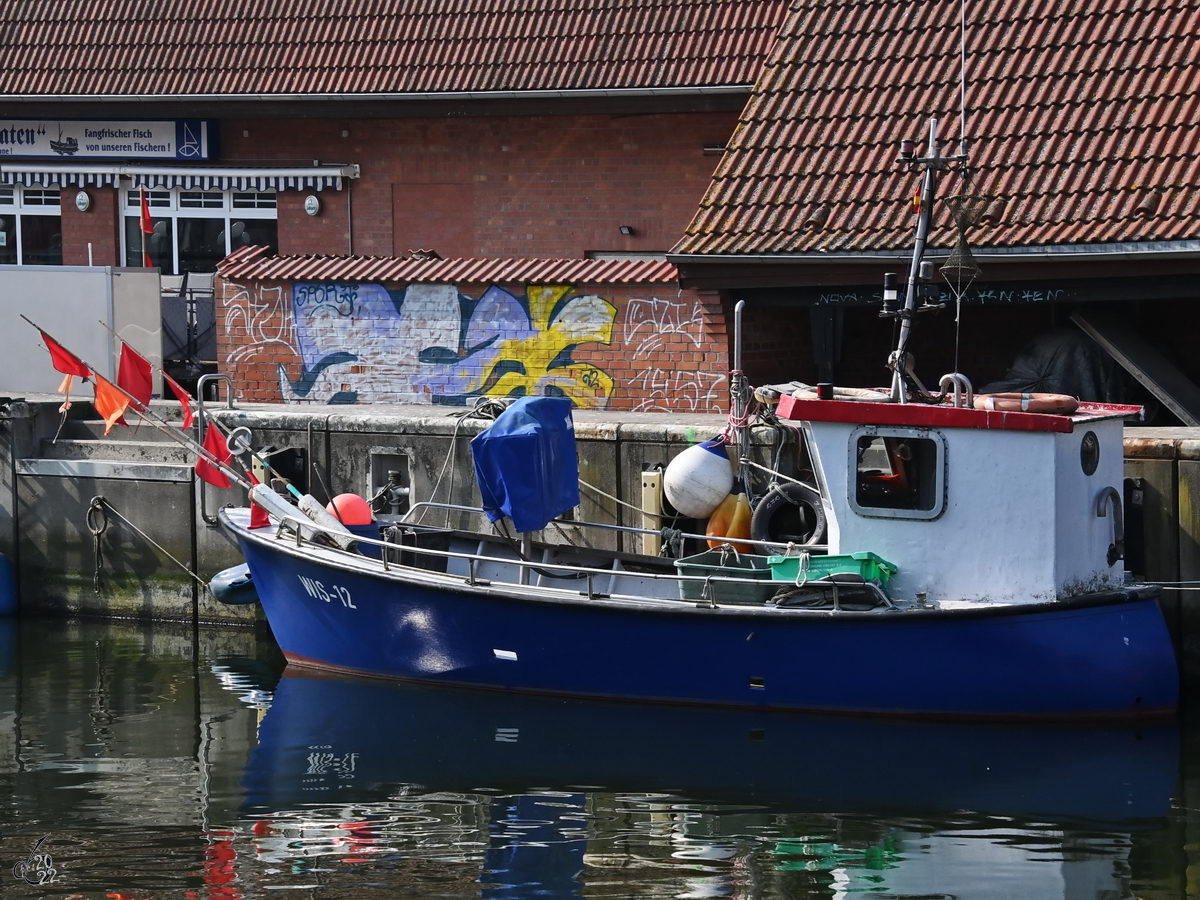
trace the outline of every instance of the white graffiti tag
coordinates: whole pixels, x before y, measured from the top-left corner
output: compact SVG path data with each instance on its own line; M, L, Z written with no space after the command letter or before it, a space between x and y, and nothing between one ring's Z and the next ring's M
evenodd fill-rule
M244 329L245 338L236 342L235 348L227 357L226 361L231 364L254 357L270 346L282 346L296 352L295 334L290 301L285 295L283 288L257 285L253 290L241 284L227 283L226 288L226 309L224 329L227 336L238 334L238 329Z
M699 302L688 303L654 298L652 299L630 299L625 316L625 345L632 349L632 358L644 358L660 349L675 335L683 335L699 349L702 343L703 312Z
M645 397L634 407L634 411L655 412L724 412L726 408L726 399L723 387L728 378L724 373L647 369L633 381L631 388Z

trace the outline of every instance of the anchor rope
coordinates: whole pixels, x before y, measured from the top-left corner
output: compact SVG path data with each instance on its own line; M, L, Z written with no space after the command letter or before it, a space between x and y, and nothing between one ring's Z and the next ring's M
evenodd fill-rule
M100 594L101 556L101 537L109 528L108 513L110 512L182 569L207 591L209 585L202 578L155 541L145 532L118 511L103 495L93 497L86 515L87 527L93 536L96 567L94 578L94 591Z

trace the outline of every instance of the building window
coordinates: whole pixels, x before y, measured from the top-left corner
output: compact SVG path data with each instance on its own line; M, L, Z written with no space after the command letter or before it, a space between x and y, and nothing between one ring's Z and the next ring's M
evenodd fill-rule
M252 244L267 246L273 254L277 252L278 240L276 194L272 192L201 191L178 189L145 191L154 231L143 236L141 225L141 190L125 190L125 216L123 236L126 265L141 266L145 264L144 252L151 266L158 266L165 275L178 275L186 272L205 273L214 272L219 261L238 248Z
M850 505L859 515L889 518L934 519L942 515L945 499L945 439L940 433L933 430L874 426L854 430L850 440Z
M62 236L60 194L58 189L0 187L0 264L13 265L62 265Z

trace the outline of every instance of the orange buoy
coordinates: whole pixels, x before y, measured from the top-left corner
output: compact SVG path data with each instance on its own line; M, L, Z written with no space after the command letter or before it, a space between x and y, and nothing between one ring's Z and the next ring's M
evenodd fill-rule
M974 408L983 410L1042 413L1064 415L1073 415L1079 407L1079 400L1068 395L1049 393L995 393L974 395Z
M342 525L370 525L374 521L372 511L366 500L356 494L344 493L333 498L327 505L327 511L341 521Z
M705 533L711 538L707 543L710 548L717 548L723 544L730 543L730 539L751 539L751 511L747 496L744 492L739 491L728 495L718 506L709 518ZM738 553L752 553L753 549L750 544L732 543Z

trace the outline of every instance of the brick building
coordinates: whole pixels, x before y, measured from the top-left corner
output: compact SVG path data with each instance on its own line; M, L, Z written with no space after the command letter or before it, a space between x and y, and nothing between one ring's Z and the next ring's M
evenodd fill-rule
M1194 100L1200 69L1190 45L1200 22L1200 0L1179 0L1153 12L1123 0L1069 10L997 1L973 6L963 34L959 5L755 0L545 0L520 6L461 0L429 11L395 0L347 11L331 0L242 12L205 0L176 0L150 10L40 2L0 10L0 33L13 52L0 81L0 264L153 265L167 273L224 271L217 298L221 364L247 399L344 402L395 399L460 403L518 382L527 390L563 390L560 368L577 372L568 392L581 403L621 408L724 409L732 304L746 301L744 365L753 384L794 379L884 384L893 327L877 318L883 273L902 270L912 240L914 173L895 162L899 138L923 139L931 115L940 119L941 152L956 152L961 110L966 109L971 166L964 192L986 199L968 236L983 273L968 283L941 283L963 309L923 319L913 349L926 382L957 367L981 386L1005 380L1026 346L1055 334L1090 361L1094 399L1172 400L1152 378L1131 379L1074 326L1081 323L1103 342L1138 333L1175 386L1200 380L1200 359L1190 352L1200 295ZM932 259L944 259L958 235L943 208L931 236ZM154 225L144 250L137 217L144 187ZM946 171L941 195L964 191L958 172ZM653 348L636 339L655 330Z
M13 236L0 264L155 265L167 276L210 274L231 253L217 284L218 361L244 399L340 402L403 400L460 403L519 381L522 389L564 390L583 406L725 408L728 356L723 312L712 296L681 289L665 255L692 216L787 10L784 0L551 0L510 6L464 0L434 8L394 0L352 10L329 0L314 5L288 2L245 14L213 2L179 2L131 10L102 5L80 24L68 4L43 3L0 12L0 32L17 52L1 77L0 228ZM446 259L437 284L380 261L414 257ZM289 277L262 272L263 254L237 252L263 246ZM145 237L138 222L144 195L154 230ZM20 129L37 137L28 144L4 143Z
M967 194L979 217L965 232L980 272L938 279L949 309L920 319L911 348L926 384L958 368L980 388L1064 391L1164 407L1160 422L1200 423L1200 358L1192 348L1200 323L1200 156L1195 112L1200 73L1194 38L1200 26L1200 2L1184 0L1150 8L1127 0L1107 0L1076 7L991 0L966 5L947 3L797 1L767 60L697 214L668 258L679 267L682 284L746 302L746 368L759 383L804 376L858 386L885 383L894 326L878 317L884 273L906 276L916 217L912 204L922 173L899 162L900 140L911 139L923 155L932 118L937 118L940 154L958 154L965 111L969 174L956 164L944 168L938 196ZM938 205L927 256L941 269L959 237L946 204ZM954 309L961 288L961 321Z

